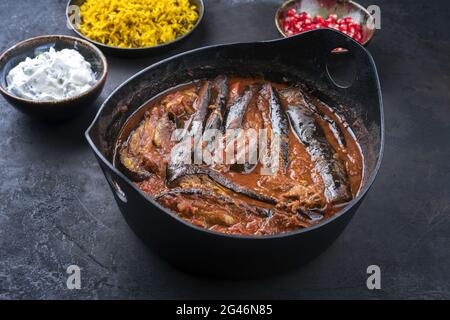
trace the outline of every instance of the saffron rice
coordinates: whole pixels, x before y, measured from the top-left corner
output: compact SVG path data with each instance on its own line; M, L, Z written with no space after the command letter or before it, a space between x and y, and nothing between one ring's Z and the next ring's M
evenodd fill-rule
M127 48L136 48L149 47L166 43L174 40L190 31L193 27L199 18L198 9L195 5L191 4L189 0L87 0L80 7L81 22L79 30L85 36L97 42L112 46Z

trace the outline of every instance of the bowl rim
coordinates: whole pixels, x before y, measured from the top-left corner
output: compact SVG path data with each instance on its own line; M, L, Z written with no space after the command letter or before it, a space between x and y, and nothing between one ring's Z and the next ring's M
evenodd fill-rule
M136 52L149 51L153 49L155 50L167 47L182 40L186 38L194 32L199 26L203 19L205 12L205 6L203 0L195 0L200 4L199 9L199 16L197 21L194 25L188 32L177 38L171 41L153 46L133 48L127 48L108 45L94 40L86 36L77 29L69 19L69 8L72 4L73 0L69 0L66 6L65 14L68 25L72 31L76 33L80 37L96 45L101 48L118 51L127 52Z
M177 54L157 62L145 68L133 75L116 87L100 106L96 115L85 132L85 137L90 147L94 153L107 167L124 181L135 191L168 216L181 223L187 227L214 236L252 241L260 241L283 238L293 237L305 233L314 231L331 223L345 215L358 203L363 199L373 184L379 172L384 154L385 142L385 120L381 89L377 68L373 58L369 51L360 44L356 43L368 56L369 60L372 65L376 80L380 117L380 145L378 155L378 159L372 173L369 177L365 186L360 189L357 195L342 208L339 212L315 225L308 227L287 232L270 235L251 235L229 234L219 232L199 227L184 220L175 213L161 205L134 185L130 179L113 165L109 160L104 157L93 141L90 134L97 123L103 110L116 93L129 83L146 72L160 65L184 56L207 50L220 48L230 46L256 44L272 44L277 42L290 41L300 41L303 36L311 32L332 32L348 38L346 35L332 29L319 29L312 30L286 38L251 42L239 42L224 44L218 44L197 48Z
M297 0L287 0L280 5L276 11L274 21L275 19L275 25L278 31L282 36L286 38L291 37L291 36L286 35L283 30L279 23L279 18L281 14L282 10L283 10L288 6L292 4L294 4L299 1ZM371 17L372 17L368 10L362 6L362 5L356 2L351 0L346 0L348 1L343 1L342 4L349 4L353 5L362 11L366 16ZM376 29L373 29L373 31L370 35L364 42L360 43L361 45L366 46L370 43L374 36ZM322 27L318 29L331 29L329 28L325 28ZM336 4L337 4L341 1L337 0L336 0ZM335 30L336 31L340 32L341 31ZM299 33L303 33L305 32L301 32Z
M108 64L106 58L102 52L94 45L85 40L76 37L65 35L43 35L41 36L33 37L19 42L3 52L0 56L0 67L10 59L5 59L7 55L12 53L19 48L37 40L41 43L50 42L53 40L59 40L63 39L68 40L74 43L79 42L95 53L100 60L103 66L103 70L100 76L92 87L85 91L75 96L62 99L52 100L34 100L20 97L10 92L0 84L0 92L4 95L16 101L19 101L23 103L39 105L44 104L53 105L57 105L75 101L86 96L95 91L102 86L106 79L108 72Z

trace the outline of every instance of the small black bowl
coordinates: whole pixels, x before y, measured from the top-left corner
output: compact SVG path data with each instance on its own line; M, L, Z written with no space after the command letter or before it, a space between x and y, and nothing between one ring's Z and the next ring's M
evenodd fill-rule
M81 33L73 23L72 15L79 13L78 8L87 0L69 0L66 9L67 25L80 37L96 45L106 54L119 57L128 58L139 58L153 56L166 52L173 49L189 37L199 26L203 18L205 10L203 0L190 0L190 2L198 8L199 17L197 21L190 31L176 39L175 40L158 45L148 47L136 48L123 48L104 44L93 40Z
M75 37L59 35L47 35L28 39L15 45L3 53L0 57L0 92L10 104L18 110L26 114L40 119L53 121L67 119L74 116L96 99L100 94L106 81L108 68L106 58L98 48L86 41ZM35 100L27 99L16 96L7 90L7 85L6 78L10 70L28 57L33 58L40 53L48 51L52 46L55 50L70 49L75 49L89 62L96 76L97 81L93 87L81 94L73 97L59 100Z

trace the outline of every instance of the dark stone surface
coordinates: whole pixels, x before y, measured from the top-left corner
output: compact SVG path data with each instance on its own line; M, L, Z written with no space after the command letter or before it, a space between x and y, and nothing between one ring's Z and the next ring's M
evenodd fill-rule
M108 57L111 72L102 96L79 117L63 125L50 126L32 120L14 110L4 99L0 98L0 292L0 298L450 298L450 146L450 116L449 75L450 38L448 17L449 1L384 1L374 3L381 7L382 27L369 47L378 66L384 97L386 124L386 149L383 164L376 182L348 228L329 250L307 266L287 274L255 281L227 281L196 277L174 269L149 251L129 229L119 211L83 134L103 99L120 83L139 70L163 57L134 60L127 60ZM215 43L270 39L278 36L273 24L273 14L279 1L255 0L207 0L207 12L203 26L176 52ZM18 1L2 0L0 6L0 51L4 50L20 40L43 34L71 34L65 25L64 12L66 1ZM366 288L366 267L372 264L380 265L382 272L382 290L374 292ZM66 267L77 263L82 269L82 290L66 289ZM372 1L360 1L366 6Z

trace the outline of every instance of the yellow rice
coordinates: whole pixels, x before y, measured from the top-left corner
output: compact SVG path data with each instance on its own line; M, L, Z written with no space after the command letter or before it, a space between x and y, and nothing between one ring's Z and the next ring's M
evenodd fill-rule
M191 4L189 0L87 0L80 7L81 22L79 30L84 35L93 40L107 45L128 48L136 48L153 46L169 42L183 35L193 28L199 17L197 7Z

